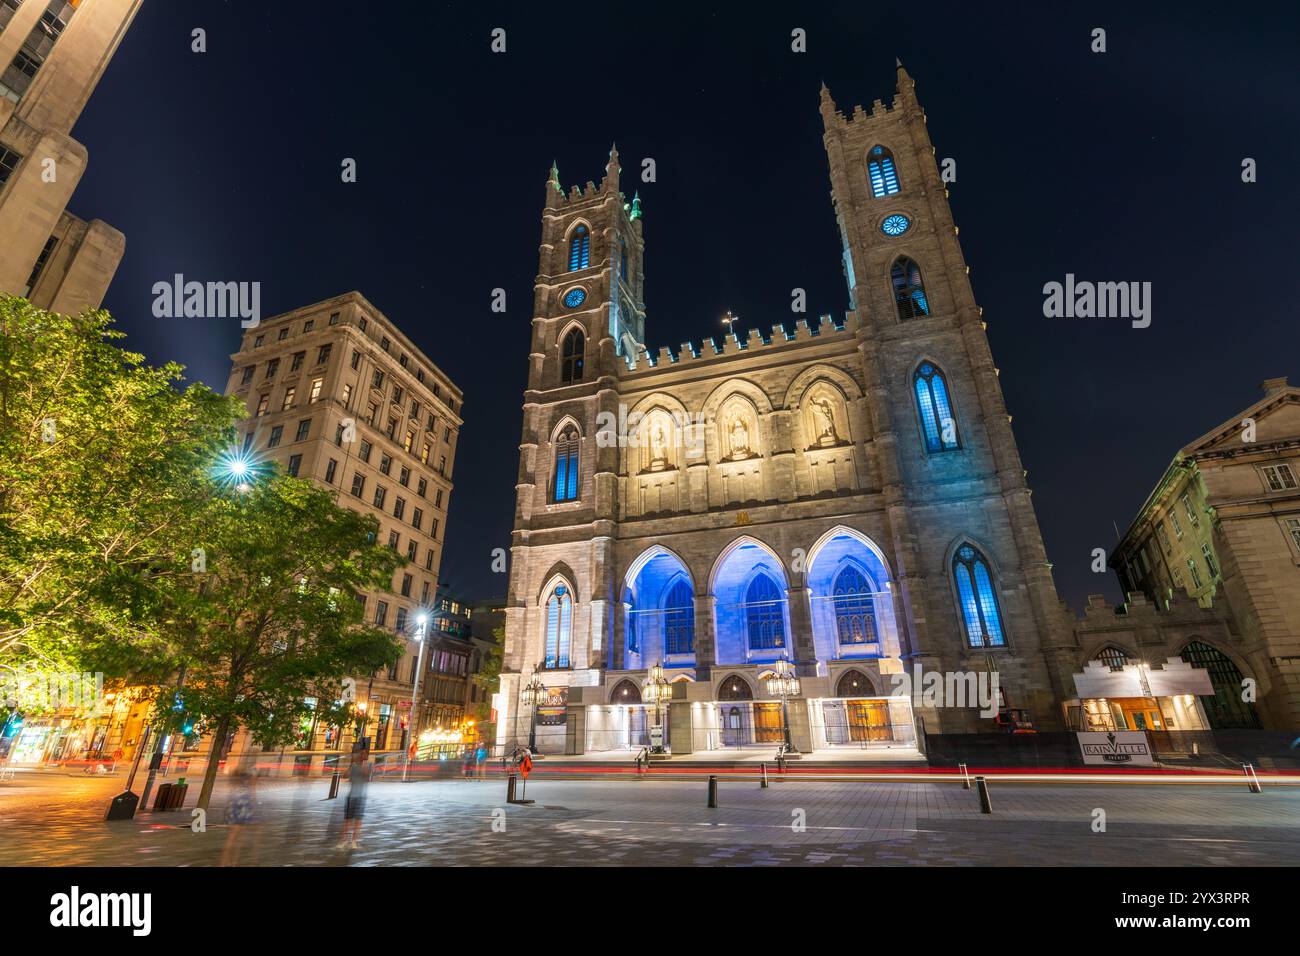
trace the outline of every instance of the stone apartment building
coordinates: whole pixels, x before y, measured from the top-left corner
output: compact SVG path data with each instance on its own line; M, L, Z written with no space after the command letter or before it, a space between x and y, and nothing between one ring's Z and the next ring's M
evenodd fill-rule
M69 134L140 7L142 0L0 0L0 191L0 290L27 298L40 307L71 314L100 304L124 253L125 239L119 231L98 219L87 222L68 212L66 207L88 164L88 151Z
M914 83L900 65L894 103L840 113L825 88L820 95L833 210L840 237L850 310L842 317L782 324L777 313L761 328L673 348L647 349L647 246L640 203L621 194L619 156L612 150L602 181L564 191L554 167L546 184L527 389L524 396L498 740L504 747L526 742L533 722L542 752L620 750L643 746L657 714L642 697L657 664L670 695L665 731L674 753L780 741L783 717L766 680L785 657L801 676L801 698L788 709L792 737L798 749L864 745L911 746L919 716L930 732L992 728L972 707L917 708L888 694L899 671L998 672L1005 697L1049 727L1058 726L1076 651L1067 616L1062 614L999 382ZM545 692L520 695L529 683Z
M289 474L310 479L335 492L339 505L379 519L379 539L408 558L387 591L365 594L366 620L407 639L404 657L388 671L356 676L357 703L366 705L368 735L375 751L400 750L406 737L438 725L442 712L433 671L439 656L426 647L426 672L412 726L412 702L419 650L418 612L430 613L429 641L436 637L432 624L463 403L463 392L363 295L352 292L267 319L244 333L239 351L234 354L226 393L244 399L250 416L241 424L243 448L256 460L278 462ZM303 750L336 749L351 736L316 727L303 742Z
M1149 632L1146 648L1122 639L1107 641L1096 650L1135 659L1176 655L1208 670L1215 689L1214 698L1203 698L1212 727L1300 728L1300 389L1279 377L1265 382L1261 399L1179 450L1110 558L1127 593L1138 595L1153 610L1173 612L1194 602L1202 610L1199 625ZM1254 701L1243 699L1243 680L1254 681Z

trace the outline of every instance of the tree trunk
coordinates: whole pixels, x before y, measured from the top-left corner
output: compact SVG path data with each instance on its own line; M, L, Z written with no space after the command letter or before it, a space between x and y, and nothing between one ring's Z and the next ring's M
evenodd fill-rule
M213 739L208 764L205 770L202 787L196 806L206 812L208 808L232 719L230 715L226 714L220 720Z

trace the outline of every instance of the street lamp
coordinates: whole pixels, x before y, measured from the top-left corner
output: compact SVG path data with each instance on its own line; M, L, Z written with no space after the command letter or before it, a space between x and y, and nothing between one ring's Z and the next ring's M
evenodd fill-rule
M412 747L412 742L418 740L418 731L417 718L419 703L419 693L424 667L426 641L425 634L429 618L428 612L422 610L416 614L416 618L419 647L416 676L412 695L409 738L406 743L404 758L403 782L408 782Z
M791 740L788 712L788 698L799 695L801 688L794 667L784 655L775 663L774 675L767 680L768 693L781 699L784 741L780 753L798 753Z
M528 684L521 689L521 701L531 709L530 722L529 752L536 754L537 750L536 743L536 727L537 707L546 697L546 689L539 677L535 669L533 674Z
M659 729L659 743L652 746L651 752L659 754L667 752L663 746L664 732L660 708L671 700L672 692L672 685L664 676L664 670L661 664L657 662L650 670L645 684L642 689L643 700L655 704L655 715L656 725Z

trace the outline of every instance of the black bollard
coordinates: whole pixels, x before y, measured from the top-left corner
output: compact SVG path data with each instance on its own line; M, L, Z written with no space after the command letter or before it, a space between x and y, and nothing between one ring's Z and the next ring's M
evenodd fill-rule
M981 812L985 814L992 814L992 809L991 802L987 783L985 777L981 776L976 776L976 785L980 801Z
M760 788L769 788L769 783L766 766L765 762L760 764L761 774Z
M717 808L717 779L716 775L710 775L708 779L708 808Z
M336 769L332 774L329 792L327 799L335 799L338 793L340 780L340 772Z
M517 775L512 773L508 775L507 782L507 802L511 803L515 802L516 797Z
M963 763L958 765L963 778L963 789L967 790L971 789L971 784L969 775L967 771L967 765Z

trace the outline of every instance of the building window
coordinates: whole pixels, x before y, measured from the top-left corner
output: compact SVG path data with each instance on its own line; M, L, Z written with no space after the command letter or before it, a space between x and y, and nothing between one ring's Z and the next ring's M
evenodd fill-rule
M253 347L258 348L263 345L265 336L263 335L259 335L255 337Z
M282 411L287 410L293 407L296 394L296 387L290 385L286 390L282 407Z
M412 526L418 530L422 530L423 518L423 511L419 508L414 508L411 522Z
M1208 544L1202 544L1201 549L1206 566L1209 573L1212 577L1217 577L1219 573L1214 557L1211 546Z
M287 325L280 329L278 334L277 341L284 341L288 336L290 330Z
M570 244L569 270L574 271L589 267L590 235L585 225L579 224L572 236Z
M265 376L267 380L273 379L276 376L280 362L279 357L268 361Z
M305 359L305 351L299 351L301 352L294 353L292 357L290 371L295 372L299 371Z
M838 640L841 645L874 644L878 641L874 613L874 588L866 576L855 565L849 564L844 567L835 578L832 590Z
M414 540L409 540L407 548L407 557L408 561L415 562L418 550L418 543Z
M435 497L435 507L441 508L443 501L443 489L437 489Z
M296 432L295 441L300 442L308 438L310 430L311 419L305 419L299 421Z
M342 396L342 402L344 407L350 409L350 405L353 388L352 384L349 383L344 385Z
M254 376L255 372L255 366L250 366L243 367L241 382L241 386L248 385Z
M413 577L409 574L403 574L400 592L403 597L410 597L411 589L413 582Z
M399 475L398 482L400 486L409 487L410 470L404 466L399 468Z
M261 417L266 415L269 407L269 394L260 395L255 415Z
M372 375L372 388L382 391L384 383L384 373L379 370L375 370Z
M426 570L432 571L435 557L435 551L430 547L426 552L426 557L425 566Z
M972 647L1000 647L1006 645L998 603L989 567L983 555L967 543L958 549L953 561L953 573L960 602L968 643Z
M375 507L381 509L384 507L386 499L386 488L381 485L377 485L374 492L373 499L373 503Z
M387 602L381 600L377 602L374 623L379 626L384 626L386 623L388 608Z
M877 145L869 151L867 166L873 197L878 198L898 193L900 188L893 157L891 152L883 146Z
M381 453L381 457L379 467L380 473L386 476L390 474L392 459L388 454Z
M923 362L914 373L914 386L927 452L934 453L958 449L960 445L945 377L941 370L929 362Z
M899 320L905 320L931 316L919 266L911 259L904 256L897 259L891 268L891 281Z
M319 401L323 386L323 378L317 377L312 380L309 400L309 404Z
M267 445L268 449L276 447L280 444L283 432L283 425L276 425L271 430Z
M359 498L363 495L365 483L365 476L358 472L354 474L351 490L352 495Z
M1093 658L1104 664L1113 672L1121 672L1128 663L1128 656L1122 649L1110 646L1104 648Z
M395 497L395 503L393 515L398 519L403 519L406 505L406 500L400 497Z
M1277 491L1294 489L1298 486L1295 476L1290 466L1285 463L1271 466L1266 466L1262 469L1266 482L1269 491Z
M50 0L38 23L34 26L9 68L4 72L0 87L0 93L17 103L26 92L32 79L43 64L60 37L80 0Z
M420 477L417 482L417 495L423 498L426 497L427 489L427 479L423 477Z
M288 461L287 471L290 477L297 477L301 466L302 454L291 455Z
M572 622L572 601L566 586L561 584L556 586L546 605L547 620L544 667L548 669L568 668L570 664L569 660Z
M439 462L437 469L438 474L445 477L446 467L446 455L440 455Z
M1180 540L1183 536L1183 532L1174 509L1169 508L1166 515L1175 532L1175 537Z
M562 383L570 383L580 381L583 375L584 365L585 338L581 330L574 328L565 337L562 350Z
M327 363L331 354L332 348L332 344L326 344L319 347L318 354L316 361L317 366L323 365Z
M580 442L577 428L570 424L562 432L555 444L555 480L553 492L553 501L560 502L576 500L578 496L579 478L579 454Z
M36 285L58 242L58 238L52 235L46 241L33 267L23 291L23 295L27 296Z
M751 581L746 593L745 613L748 641L750 650L770 650L784 647L784 617L780 590L771 577L764 573L759 573Z
M7 27L14 14L24 0L0 0L0 31Z
M389 533L388 545L391 550L396 551L399 549L400 541L400 533L394 530Z
M360 443L360 446L358 456L361 461L368 464L371 456L373 447L369 441L363 439Z
M0 187L3 187L12 173L22 159L20 155L4 147L0 147Z
M337 325L339 321L340 317L340 312L334 312L329 315L328 324L331 326Z
M667 593L662 605L665 653L671 655L685 655L693 653L694 606L692 589L685 579L679 579Z
M1156 525L1156 533L1161 547L1166 555L1172 555L1172 546L1163 523Z
M1181 501L1184 507L1187 516L1192 526L1194 527L1198 526L1199 522L1188 493L1181 496Z
M411 453L415 436L413 431L407 430L404 437L403 444L403 449L407 454Z
M1193 666L1206 669L1213 689L1213 694L1199 697L1212 729L1234 728L1255 729L1261 725L1254 704L1242 699L1243 675L1234 662L1221 651L1200 641L1193 641L1184 648L1180 655L1183 661Z
M361 355L360 351L354 349L351 354L351 369L357 370L361 359Z
M337 467L337 460L331 458L328 461L324 480L329 484L333 484Z
M1188 557L1187 563L1193 584L1194 589L1200 589L1203 584L1198 565L1193 557Z
M422 443L420 458L421 463L426 464L428 463L431 451L430 442L426 441Z

